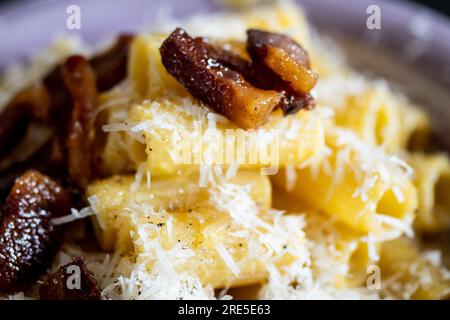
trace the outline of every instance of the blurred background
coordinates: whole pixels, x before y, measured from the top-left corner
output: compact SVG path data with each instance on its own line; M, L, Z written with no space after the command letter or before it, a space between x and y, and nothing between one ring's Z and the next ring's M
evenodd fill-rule
M450 2L447 0L414 0L414 2L420 3L424 5L428 6L449 16L450 16Z
M450 17L450 1L448 0L402 0L404 1L408 1L413 2L420 3L433 9L439 11L444 14L445 14ZM49 0L0 0L0 8L4 5L18 4L21 2L31 1L36 2L40 1L43 2L49 2ZM54 0L52 1L56 1L58 0ZM339 1L341 0L337 0L335 1Z

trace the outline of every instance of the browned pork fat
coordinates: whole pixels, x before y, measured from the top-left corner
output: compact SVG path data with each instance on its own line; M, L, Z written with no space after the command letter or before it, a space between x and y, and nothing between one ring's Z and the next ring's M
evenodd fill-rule
M226 49L222 46L217 44L213 44L206 39L199 37L193 39L198 46L204 48L205 52L210 58L215 60L224 66L230 69L239 73L245 77L250 73L251 67L251 61L243 58L239 55L231 51Z
M66 135L67 157L67 161L70 181L75 185L82 188L86 186L91 179L92 175L92 159L91 161L93 140L92 131L94 128L94 114L97 104L97 98L96 79L95 74L88 61L83 56L71 56L62 66L62 75L64 83L70 95L73 102L71 117L69 121L68 131Z
M12 186L17 177L18 177L31 168L38 171L42 173L46 173L54 171L54 168L51 167L51 164L46 161L42 161L51 151L52 146L51 143L47 143L37 152L35 154L24 161L15 163L6 170L0 173L0 202L5 199L10 192ZM48 176L55 176L55 174L51 174Z
M89 59L89 63L94 71L96 78L96 86L98 91L101 92L108 90L115 85L124 79L126 75L126 68L128 57L129 46L133 38L132 35L125 34L120 36L112 48ZM43 82L49 93L51 98L52 118L52 122L58 124L69 118L67 114L70 112L71 97L65 85L62 74L64 65L67 60L64 60L45 76Z
M285 92L285 97L280 106L286 114L294 113L301 109L311 109L315 103L309 92L315 85L318 79L318 75L310 69L310 61L307 52L296 42L292 39L284 35L258 30L252 29L247 31L248 36L247 43L247 49L253 61L252 76L258 87L280 90Z
M90 63L96 75L98 92L106 91L110 89L125 78L127 70L128 54L131 43L134 37L132 34L121 34L119 37L113 47L103 53L95 56L89 60Z
M266 121L268 116L281 100L282 96L279 92L259 89L250 84L242 75L226 66L221 62L214 58L214 55L208 53L209 45L200 39L193 39L184 30L177 28L163 43L160 49L162 62L169 73L185 86L192 95L206 104L215 111L225 116L239 126L246 129L258 127Z
M81 191L93 176L92 164L94 121L98 87L100 91L107 90L125 78L128 50L132 35L125 35L120 37L114 47L88 61L80 56L72 56L50 71L43 79L17 93L0 114L0 157L7 158L16 152L17 147L25 135L31 122L41 121L53 130L55 135L36 152L20 163L15 163L0 170L0 200L11 190L4 205L0 210L0 294L12 292L25 288L46 268L51 261L59 242L61 228L57 228L51 223L51 218L66 214L70 205L68 195L61 186L46 176L35 171L25 171L30 168L40 168L60 181L67 181L70 186ZM11 188L14 178L20 176Z
M50 102L47 90L39 81L18 92L14 98L5 106L3 111L0 114L0 155L6 154L20 142L27 132L28 126L33 119L44 119L48 118Z
M67 175L66 171L68 159L72 159L71 163L81 163L73 159L74 150L86 150L88 146L82 146L78 143L85 134L90 123L86 118L93 117L91 104L86 101L94 101L94 92L107 90L125 78L129 47L133 36L125 34L119 37L115 45L110 49L90 59L88 63L73 63L74 60L81 59L71 57L54 68L40 81L18 92L0 114L0 157L5 158L11 155L23 139L31 122L40 121L52 128L55 133L52 152L39 152L42 157L40 162L49 164L45 167L53 168L48 173L53 175L56 171L58 177ZM72 177L76 175L75 186L83 186L87 179L86 160L84 165L71 170ZM6 181L10 175L7 168L0 171L0 181ZM68 157L66 149L71 149ZM92 73L95 73L94 80L92 82ZM78 176L80 170L83 174ZM84 155L92 154L88 152Z
M192 38L179 27L166 40L160 48L163 63L169 73L185 86L191 94L238 125L246 129L257 127L265 122L269 113L276 107L280 107L285 114L292 114L302 109L311 109L315 103L313 98L309 92L317 82L317 74L311 70L308 54L298 43L286 36L253 29L248 31L247 51L252 59L251 61L216 44L211 43L201 38Z
M1 210L2 219L0 227L0 294L11 293L22 289L27 285L35 281L40 274L49 266L58 248L61 238L61 230L52 223L52 218L68 214L69 208L69 196L61 186L46 176L36 171L30 170L17 179Z
M248 36L247 45L247 49L254 62L259 65L264 66L280 77L295 93L300 94L308 93L315 85L318 79L318 75L310 69L310 64L307 52L296 42L292 39L284 35L258 30L252 29L247 31Z
M43 300L100 300L101 294L96 280L93 274L88 270L82 257L73 258L73 261L61 267L47 279L47 280L39 289L40 298Z
M311 94L308 93L300 95L286 92L284 97L280 105L280 106L286 116L287 115L294 114L300 110L303 109L311 110L315 105L315 101Z

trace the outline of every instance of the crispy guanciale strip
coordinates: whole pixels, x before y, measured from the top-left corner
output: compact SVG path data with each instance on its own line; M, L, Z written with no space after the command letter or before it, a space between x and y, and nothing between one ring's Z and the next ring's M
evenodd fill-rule
M205 54L210 58L215 60L225 67L237 72L244 76L244 79L249 74L252 66L250 61L242 57L236 53L227 49L222 45L210 43L206 38L198 37L193 39L197 45L205 50Z
M284 92L284 97L279 105L286 115L295 113L301 109L312 109L316 103L309 92L316 83L318 78L317 74L310 69L310 61L307 53L300 45L290 38L284 35L252 29L248 31L247 49L253 60L252 67L249 76L253 84L258 87L266 89L273 89Z
M9 152L19 143L27 132L28 126L33 119L47 119L50 105L50 102L48 92L41 82L37 82L18 92L14 98L6 105L0 116L0 156L4 157Z
M40 172L46 174L50 176L59 176L53 171L56 169L54 165L46 161L41 160L48 155L51 151L51 141L49 141L37 152L35 154L24 161L20 162L16 162L7 169L9 170L0 171L0 204L5 199L10 192L13 185L17 177L21 176L25 172L31 168Z
M10 155L11 151L19 145L26 133L29 123L40 119L54 129L56 136L54 149L57 154L51 153L41 161L54 163L56 158L61 158L60 167L66 167L63 152L67 147L66 142L67 128L74 117L72 110L73 101L72 88L66 88L66 82L63 78L63 70L65 61L51 70L42 80L18 92L0 114L0 156L4 158ZM96 86L101 92L109 89L124 79L126 75L126 68L128 57L129 45L134 36L125 34L119 37L115 45L110 49L94 57L89 60L96 75ZM92 87L87 92L92 93Z
M17 179L2 209L2 220L0 228L0 293L2 294L14 292L33 282L50 264L58 248L61 238L61 229L53 225L51 219L55 217L68 214L69 208L69 196L63 188L48 177L43 175L36 171L30 170Z
M126 75L126 67L128 59L129 46L134 36L125 34L120 36L113 47L108 50L89 59L89 62L96 75L96 83L98 91L101 92L108 90L115 85L124 79ZM63 120L68 120L70 117L70 108L67 106L71 104L71 98L62 77L62 70L65 60L52 70L44 77L43 82L48 91L51 96L51 102L52 118L53 122L59 123Z
M97 100L96 78L94 72L89 63L83 56L72 56L62 65L62 77L65 85L72 99L73 103L72 111L66 139L67 151L67 160L70 180L77 186L81 187L85 187L92 177L92 160L91 162L93 139L92 132L94 124L94 113L96 108Z
M40 299L45 300L101 300L101 293L94 275L88 270L82 257L73 258L73 261L61 267L47 279L47 280L39 289Z
M252 29L247 31L248 38L247 43L247 49L254 63L266 67L281 78L296 94L306 94L314 87L318 79L318 75L310 69L310 65L309 58L306 51L296 42L290 38L284 35L258 30Z
M190 93L217 112L225 116L239 126L246 129L258 127L266 121L269 114L278 104L282 96L279 92L257 89L244 79L242 75L226 66L208 54L208 46L201 40L190 37L184 30L177 28L163 43L160 49L163 63L168 72L187 88Z
M284 114L287 115L294 114L300 110L303 109L311 110L315 104L314 98L308 93L300 95L296 94L285 93L285 96L280 104L281 109L282 109Z
M134 37L132 34L121 34L117 40L114 46L105 52L91 58L89 61L96 75L97 81L97 87L99 92L107 91L126 77L129 48Z

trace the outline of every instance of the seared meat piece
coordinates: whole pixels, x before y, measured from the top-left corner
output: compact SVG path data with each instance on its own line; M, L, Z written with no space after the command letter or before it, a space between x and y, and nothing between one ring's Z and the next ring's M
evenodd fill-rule
M259 30L252 29L247 31L248 36L247 45L247 49L255 64L261 65L269 69L283 81L297 94L306 94L314 87L318 79L318 75L310 69L310 65L309 58L306 51L297 43L289 37L280 34L267 32Z
M91 159L92 153L93 137L91 134L94 127L94 113L97 105L96 98L97 100L96 78L94 72L86 59L81 56L71 56L62 66L62 75L65 86L69 92L73 105L65 143L67 147L67 161L70 181L76 186L81 188L85 187L92 177L92 163Z
M96 280L93 274L88 270L82 257L73 258L73 261L61 267L53 274L46 281L39 289L40 298L43 300L100 300L101 294Z
M97 100L97 86L101 90L107 90L125 78L128 50L132 35L123 35L112 49L91 59L92 67L89 61L80 56L72 56L52 70L42 81L32 85L18 93L5 108L0 115L0 156L6 158L22 140L31 122L42 121L54 131L54 137L40 149L21 163L16 163L0 172L0 196L6 193L11 186L12 180L23 173L15 182L0 212L1 221L0 232L0 293L7 293L22 289L34 281L50 263L57 248L62 234L61 228L53 226L51 218L67 214L70 206L68 193L63 190L61 186L46 176L32 170L25 172L28 168L43 168L59 181L65 181L77 191L81 191L93 177L93 161L94 119Z
M253 65L250 77L253 79L255 85L262 88L279 90L285 92L285 96L280 105L285 114L291 114L303 109L311 109L316 104L309 92L315 85L318 79L318 75L310 69L310 62L307 52L296 42L290 38L280 34L251 29L247 31L248 36L247 45L247 49L253 61Z
M47 119L50 105L48 93L42 83L38 82L18 92L16 96L6 105L0 116L0 156L6 154L14 148L23 138L27 131L28 126L33 119Z
M294 114L300 110L303 109L311 110L314 106L315 102L311 94L307 93L307 94L300 95L292 94L286 94L281 103L280 102L280 106L282 109L284 114L287 115Z
M68 214L70 201L69 196L60 185L36 171L30 170L16 180L13 187L2 208L2 222L0 228L0 294L9 293L20 290L37 279L40 274L49 266L58 248L61 238L61 229L53 225L52 218Z
M311 109L315 103L309 92L317 82L317 74L310 69L309 58L306 51L292 39L283 35L256 30L248 30L247 50L252 59L252 62L218 45L214 45L201 38L192 38L179 27L165 40L160 49L162 61L168 72L187 88L192 95L211 107L215 111L227 117L241 127L246 129L258 127L265 122L269 113L275 108L274 104L282 109L285 114L292 114L302 109Z
M223 47L209 42L205 39L197 36L194 40L205 52L210 58L215 60L224 66L230 69L239 73L244 76L244 79L248 75L251 69L251 61L245 59L233 52L228 50Z
M91 64L93 71L88 71L95 74L94 81L87 79L87 72L81 73L84 84L76 83L74 76L70 76L70 71L67 64L72 57L56 67L45 76L42 81L32 85L20 91L10 102L0 114L0 156L5 158L19 145L27 131L28 125L34 121L41 120L53 129L57 138L54 142L53 152L48 153L41 162L51 162L51 166L55 167L55 171L61 171L66 165L66 148L74 148L65 145L71 139L67 137L68 132L67 127L73 127L78 121L82 126L88 123L84 120L93 115L90 107L86 108L86 103L81 103L85 107L80 107L80 97L87 101L94 101L94 93L98 88L100 92L107 90L125 78L129 46L133 37L132 35L122 35L111 49L90 59L87 64ZM78 185L84 185L86 179L84 174L74 182ZM85 95L79 92L75 95L76 87L83 84ZM76 68L87 70L88 66L79 64L73 71L80 72ZM79 106L76 111L71 110L75 104ZM78 131L76 140L80 141ZM87 111L86 115L80 114ZM1 176L6 175L0 172ZM78 102L73 100L78 98Z
M50 140L37 152L34 155L22 162L17 162L4 171L0 171L0 203L2 203L9 193L17 177L18 177L31 168L49 176L59 176L54 172L55 168L52 164L47 161L42 161L43 158L47 157L51 151L52 145Z
M269 90L263 90L256 88L246 81L242 75L226 66L208 53L209 45L199 39L192 39L183 29L177 28L163 43L160 49L162 61L168 72L187 88L190 93L217 112L225 116L239 126L246 129L258 127L266 121L268 116L281 100L282 94Z
M134 37L132 34L124 34L119 36L114 46L105 52L95 56L88 61L90 63L95 73L97 81L97 87L99 92L103 92L108 90L123 80L126 77L129 48Z

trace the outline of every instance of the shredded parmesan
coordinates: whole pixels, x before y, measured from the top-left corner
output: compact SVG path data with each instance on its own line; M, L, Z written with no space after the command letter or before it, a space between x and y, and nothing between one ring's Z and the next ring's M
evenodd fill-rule
M95 116L107 110L110 122L102 127L115 144L119 144L133 166L113 173L121 173L136 169L133 183L129 187L131 192L141 192L145 177L148 191L151 187L151 177L160 174L149 170L151 143L159 139L173 162L180 161L181 132L188 132L190 138L200 139L201 143L192 146L194 155L202 154L198 167L198 185L205 196L188 212L189 219L201 214L194 209L203 206L230 219L226 239L245 243L246 254L244 258L236 255L237 250L218 237L211 247L215 258L219 257L235 278L245 275L244 266L249 262L263 265L267 278L256 297L262 299L380 299L380 293L361 286L336 285L336 279L346 280L352 277L352 259L362 244L367 247L368 261L378 263L382 257L379 248L387 241L397 239L403 235L414 238L413 217L401 220L379 211L375 215L376 222L388 230L381 237L370 233L362 234L351 228L344 229L334 217L321 218L321 212L289 213L265 207L253 200L249 186L232 183L242 165L239 161L224 165L214 162L221 129L230 125L228 119L212 111L190 95L137 99L129 78L107 93ZM333 137L333 145L329 143L301 162L285 166L286 188L289 192L296 186L299 170L309 168L314 181L322 171L332 179L328 195L340 188L349 169L358 182L351 195L367 203L356 219L360 219L369 211L377 211L376 204L370 203L370 193L379 184L383 185L382 193L391 189L398 203L405 203L408 195L402 192L400 180L413 178L414 173L410 165L397 155L389 153L387 142L372 145L352 129L341 127L337 120L340 112L346 112L349 97L356 97L369 90L391 97L392 88L383 80L370 79L351 70L346 64L343 53L315 34L313 46L309 43L303 17L290 1L280 3L277 8L256 9L250 16L222 13L213 16L197 15L181 22L165 15L158 15L157 29L167 32L180 25L193 34L227 40L244 40L249 25L261 23L268 28L297 36L314 56L318 55L318 67L324 69L324 75L312 92L318 103L306 126L313 131L317 123L324 124L326 139ZM196 248L175 238L179 233L176 214L180 208L174 200L165 208L126 199L126 203L117 210L117 217L127 221L123 234L99 220L101 231L108 237L125 237L134 249L126 252L118 248L110 255L103 252L91 252L71 243L65 243L51 267L52 271L77 256L84 256L88 267L97 279L104 299L216 299L213 287L202 282L196 270L188 272L181 267L197 258ZM442 268L441 251L424 251L414 263L383 281L383 295L410 299L419 288L427 288L433 285L435 275L428 266L434 267L443 279L450 279L450 272ZM9 68L0 83L0 109L13 93L28 83L39 78L60 59L76 52L86 53L90 51L78 40L64 39L58 41L49 51L35 58L32 66L26 73L20 64ZM100 216L102 207L97 196L88 198L89 206L80 210L72 209L69 215L51 219L56 226L94 215ZM416 57L422 54L427 20L419 16L408 27L416 39L405 48L407 55ZM283 141L295 141L304 128L302 122L286 121L281 130ZM248 144L260 152L273 140L261 128L253 131ZM149 159L132 159L128 137L141 144ZM232 299L227 293L230 287L225 285L218 299ZM26 299L25 293L18 292L7 299ZM390 132L381 128L382 140L388 140ZM368 101L369 109L377 109L377 101ZM197 219L201 225L209 218L204 216ZM369 124L376 125L377 117L372 117ZM199 132L195 129L206 126L206 132ZM405 275L413 280L403 283ZM293 152L288 155L290 162L294 157ZM139 117L133 117L133 112L139 112ZM320 65L321 60L327 61L327 65ZM279 263L287 259L292 263Z
M232 273L236 276L239 276L240 272L240 270L238 266L231 255L229 253L223 245L219 244L217 246L216 244L216 249L223 260Z
M56 225L64 224L68 223L91 216L96 214L95 210L93 209L98 202L98 200L94 195L87 200L91 204L87 207L83 208L80 210L74 209L76 208L71 208L71 213L70 215L62 216L63 217L52 218L52 223Z

